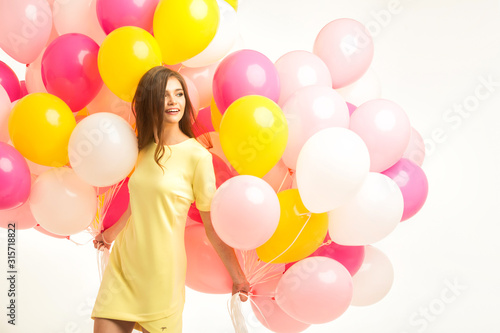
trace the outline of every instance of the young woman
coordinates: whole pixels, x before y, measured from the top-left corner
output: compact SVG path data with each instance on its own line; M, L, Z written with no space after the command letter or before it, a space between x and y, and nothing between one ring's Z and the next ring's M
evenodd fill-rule
M233 249L221 241L215 232L210 217L210 204L216 188L211 153L195 139L191 125L194 115L184 80L180 74L162 66L157 66L148 71L140 81L132 104L136 118L139 152L135 170L129 181L130 203L128 209L114 225L97 236L94 241L96 249L102 246L109 248L112 242L116 240L106 268L91 316L94 321L94 333L128 333L135 329L153 333L158 332L182 332L182 314L184 303L186 260L184 244L184 231L187 214L191 203L195 201L203 221L207 235L226 267L233 281L233 294L240 291L240 299L246 302L249 284L240 267Z

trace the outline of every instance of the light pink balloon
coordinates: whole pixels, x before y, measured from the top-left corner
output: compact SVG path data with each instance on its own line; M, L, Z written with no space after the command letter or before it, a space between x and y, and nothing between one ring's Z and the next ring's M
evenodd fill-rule
M132 112L131 103L123 100L110 91L108 87L104 83L100 91L97 95L86 107L88 111L89 115L101 112L107 112L115 114L121 117L131 125L135 123L135 118Z
M214 75L213 86L213 96L219 111L223 114L231 103L244 96L251 95L258 95L266 97L278 103L280 91L280 85L279 76L273 63L263 54L253 50L246 49L234 52L230 54L220 62Z
M350 124L350 129L359 135L363 140L368 148L370 156L370 171L379 172L385 170L394 164L401 158L409 143L411 132L411 128L409 118L401 107L397 104L391 101L383 99L376 99L364 103L358 107L351 117Z
M197 291L207 293L221 294L230 293L232 289L232 281L230 276L222 261L213 247L206 235L205 229L202 224L196 223L185 228L185 244L187 260L186 285L190 288Z
M347 18L341 18L328 23L318 34L314 43L313 53L319 56L325 63L328 67L332 78L332 87L336 89L346 86L361 78L368 69L372 60L374 52L373 40L368 30L359 22L355 20Z
M9 140L8 125L8 121L10 113L11 107L11 102L9 97L4 88L0 85L0 142L6 142Z
M285 164L294 171L297 167L297 161L300 151L308 139L313 135L323 129L333 127L349 128L349 112L346 103L340 95L330 87L324 86L308 86L298 90L288 98L282 109L287 120L289 133L288 142L282 157Z
M63 167L61 168L53 168L42 174L38 177L33 185L29 202L33 214L38 223L45 229L50 232L60 235L70 235L78 233L86 229L96 216L97 204L97 196L94 188L80 179L72 169Z
M289 169L281 159L266 175L261 178L266 181L275 191L277 193L284 190L290 189L292 185L293 179L294 171Z
M15 1L0 1L0 47L15 60L25 64L29 64L37 58L48 41L51 32L52 24L52 12L50 6L46 0L17 0Z
M400 189L402 193L404 201L404 209L401 221L404 221L415 215L422 207L426 200L428 192L428 182L425 173L418 165L407 159L403 158L388 169L383 172L383 174L393 179Z
M409 143L402 157L410 160L420 166L422 166L423 162L425 158L425 145L424 141L422 137L416 129L412 127L411 130L411 134Z
M31 63L26 67L26 71L25 76L26 86L28 93L47 93L45 86L42 79L41 68L41 62L43 57L44 49L41 54Z
M280 95L278 103L282 107L288 98L295 92L301 88L314 85L321 85L329 87L332 87L332 81L329 70L325 63L316 55L306 51L299 50L295 51L292 51L283 55L275 62L275 66L278 72L280 80Z
M210 104L212 96L212 87L215 71L219 63L216 63L211 65L203 67L192 68L186 67L182 67L179 71L184 77L190 79L194 84L197 89L199 96L199 107L202 108L208 107Z
M196 117L200 108L200 103L199 94L197 89L194 83L189 78L185 77L183 77L186 83L189 96Z
M69 239L69 236L63 236L52 233L46 230L38 224L36 225L32 228L36 230L39 232L52 237L54 238L61 239Z
M100 25L97 17L96 0L55 0L52 7L53 7L54 19L53 18L54 25L59 35L70 33L80 33L86 35L94 40L98 44L100 45L106 36Z
M277 333L298 333L307 329L311 325L299 321L291 317L281 309L274 298L275 294L275 290L282 276L280 275L266 282L257 284L252 288L252 294L256 296L251 297L251 304L253 312L260 323L270 330Z
M309 257L299 261L288 270L285 273L279 282L276 291L276 300L279 306L289 315L293 318L302 322L313 324L327 323L337 318L345 312L349 306L351 301L353 292L351 275L343 265L332 259L325 257Z
M229 179L219 187L214 195L211 206L212 219L214 228L221 239L227 244L235 248L245 250L254 249L263 244L272 236L278 225L280 214L280 207L278 198L272 187L263 180L257 177L248 175L240 175Z

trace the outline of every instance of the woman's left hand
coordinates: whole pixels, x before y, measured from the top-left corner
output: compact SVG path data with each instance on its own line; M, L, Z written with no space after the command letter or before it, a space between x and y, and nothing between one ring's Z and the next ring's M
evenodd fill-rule
M248 297L248 294L250 290L250 286L247 280L244 281L239 283L233 283L232 291L232 295L233 295L238 292L240 292L240 300L243 302L247 301Z

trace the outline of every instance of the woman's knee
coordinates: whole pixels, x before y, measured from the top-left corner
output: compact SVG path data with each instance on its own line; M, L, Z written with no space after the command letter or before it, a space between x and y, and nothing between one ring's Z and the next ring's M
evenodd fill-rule
M102 318L95 318L94 323L94 333L131 333L133 330L135 322L119 320L114 319Z

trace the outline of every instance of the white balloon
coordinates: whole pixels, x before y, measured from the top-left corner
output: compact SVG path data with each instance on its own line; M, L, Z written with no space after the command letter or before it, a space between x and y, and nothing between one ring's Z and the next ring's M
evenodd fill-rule
M302 200L306 208L313 213L323 213L334 209L345 203L359 191L369 171L370 159L367 147L363 140L355 133L348 129L337 127L332 127L317 132L308 139L302 148L298 156L296 173L298 189Z
M348 203L329 212L329 234L333 242L342 245L367 245L381 240L394 230L401 220L403 212L404 204L402 193L398 186L392 179L385 175L371 171L366 178L360 190Z
M346 101L356 106L358 106L370 100L378 99L382 96L381 84L377 74L370 68L369 68L367 72L357 81L345 87L336 90L343 96Z
M41 174L36 180L32 186L29 202L31 211L37 222L47 231L60 235L66 236L78 233L86 229L91 223L95 217L97 206L97 196L94 188L80 179L72 169L65 167L53 168Z
M350 305L359 306L364 306L371 305L378 302L386 296L390 290L392 286L394 278L394 272L393 267L388 257L380 250L372 246L365 246L365 257L361 267L352 279L353 283L353 297Z
M101 112L86 117L76 125L70 138L68 148L70 163L72 167L79 176L89 184L101 187L113 185L127 176L132 170L136 162L138 154L138 150L137 139L133 130L129 124L119 116L108 112Z
M238 28L236 16L236 12L233 7L223 0L217 0L220 11L219 26L214 37L210 43L202 52L191 58L183 62L183 65L190 67L203 67L215 63L223 58L232 48L238 36Z

